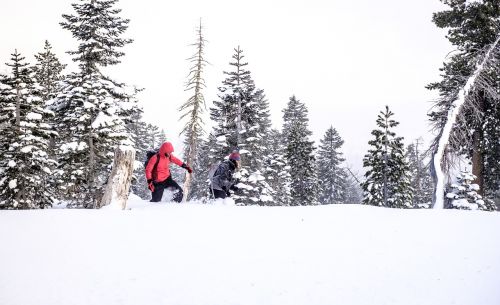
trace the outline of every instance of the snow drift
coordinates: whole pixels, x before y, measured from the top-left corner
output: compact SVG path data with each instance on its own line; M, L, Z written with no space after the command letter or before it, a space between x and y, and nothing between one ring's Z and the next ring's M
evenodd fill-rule
M139 304L212 305L323 304L360 305L373 304L424 305L469 304L500 305L500 279L500 214L453 210L402 210L353 205L294 207L245 207L218 205L150 203L138 202L129 210L60 210L2 211L0 215L0 271L0 304L11 305L88 305Z

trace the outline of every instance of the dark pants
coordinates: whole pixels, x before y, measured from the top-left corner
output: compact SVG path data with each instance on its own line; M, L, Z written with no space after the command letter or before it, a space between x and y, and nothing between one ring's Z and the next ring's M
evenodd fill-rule
M149 202L160 202L162 198L165 187L166 188L170 189L175 191L173 201L181 203L183 196L183 191L181 187L173 180L171 176L169 176L166 180L159 182L154 182L154 192L152 192L152 198Z
M228 196L225 191L221 190L215 189L210 188L210 193L214 198L215 199L221 198L223 199L227 197L229 197Z

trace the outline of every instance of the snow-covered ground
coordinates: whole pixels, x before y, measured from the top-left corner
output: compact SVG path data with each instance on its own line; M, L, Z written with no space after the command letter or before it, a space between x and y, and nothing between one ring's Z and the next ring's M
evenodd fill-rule
M500 299L500 213L447 210L398 210L355 205L344 205L309 207L242 207L225 205L182 204L133 202L131 210L68 210L0 211L0 305L110 305L127 304L217 305L318 304L361 305L375 304L422 305L499 305Z

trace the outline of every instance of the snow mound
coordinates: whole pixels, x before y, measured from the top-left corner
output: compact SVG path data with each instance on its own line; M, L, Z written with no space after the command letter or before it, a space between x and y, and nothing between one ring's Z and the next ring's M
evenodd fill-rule
M0 304L17 305L103 305L167 304L178 305L268 305L336 305L365 305L370 304L403 305L500 305L500 259L500 213L456 210L398 210L355 205L343 205L288 207L240 207L225 201L204 204L197 202L182 204L168 202L150 203L131 194L128 206L131 210L63 210L1 211L0 216L0 271Z

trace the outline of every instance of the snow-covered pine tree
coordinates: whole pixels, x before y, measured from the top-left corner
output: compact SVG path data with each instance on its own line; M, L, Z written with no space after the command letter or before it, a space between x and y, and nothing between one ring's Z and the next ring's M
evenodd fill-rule
M341 165L343 161L345 161L340 150L344 142L336 130L331 126L326 132L323 139L321 140L317 155L318 165L318 171L321 175L321 183L319 186L319 194L318 199L321 204L345 203L346 200L347 174L345 170Z
M362 184L364 198L362 203L371 205L398 208L413 208L412 201L413 191L410 185L409 168L404 156L403 137L397 137L393 129L400 123L390 118L394 115L387 105L385 111L381 111L376 121L379 128L372 131L372 134L375 138L368 143L372 147L365 156L363 162L363 166L368 169L365 174L366 179Z
M268 182L263 174L265 170L265 161L269 156L266 155L266 146L271 126L269 110L269 104L265 96L264 90L256 89L252 99L243 105L242 126L240 151L244 156L244 166L241 171L241 179L242 183L248 186L244 191L237 194L240 196L244 196L252 201L246 201L252 204L267 205L272 204L274 198L270 195L273 191Z
M66 192L65 199L69 201L69 206L94 207L101 196L103 187L109 173L115 147L122 143L131 144L125 125L131 114L137 110L132 97L134 93L129 91L124 84L120 84L103 75L103 67L118 64L124 54L120 48L133 41L119 37L127 30L129 20L118 17L121 10L114 8L117 0L82 0L72 5L76 13L75 15L63 15L65 21L60 23L63 28L69 30L80 43L77 50L68 52L78 64L80 70L69 75L64 83L62 92L58 95L55 106L61 119L57 126L62 134L59 143L59 171L62 189Z
M11 75L1 78L0 91L0 124L1 128L0 147L2 157L0 161L0 208L28 209L37 208L44 208L52 205L54 201L53 191L47 182L47 177L51 175L51 170L56 162L48 156L49 139L56 135L47 121L48 117L53 116L52 112L46 109L39 92L42 88L34 81L34 75L22 56L16 50L7 66L11 67Z
M363 198L362 193L363 193L359 182L351 176L348 176L346 183L345 202L345 203L352 204L360 204Z
M36 63L33 67L34 75L36 81L40 87L38 94L44 103L46 107L52 111L54 99L61 90L61 82L64 78L62 71L65 69L66 65L62 64L54 53L53 53L51 44L46 39L43 51L35 55ZM54 189L56 196L59 196L58 192L58 187L55 175L46 175L47 187ZM49 145L48 154L51 159L57 159L56 152L56 139L52 137L49 141ZM58 123L59 116L52 115L49 119L48 124L55 127ZM51 168L51 172L55 170L55 168Z
M441 0L449 9L435 13L432 21L440 28L448 29L447 37L456 50L442 66L442 80L428 85L428 89L439 91L440 97L430 115L430 119L439 136L446 122L449 110L453 108L452 104L457 98L459 92L465 85L483 55L485 49L494 42L500 33L500 7L497 0L459 1L449 1ZM493 64L486 68L479 76L467 98L474 102L464 104L464 109L454 125L447 151L456 155L466 155L472 162L472 171L476 178L474 183L480 186L479 193L491 198L497 197L500 201L500 164L500 143L498 139L500 135L500 104L498 97L500 85L500 64ZM438 147L436 142L432 147Z
M60 63L59 59L56 56L52 51L52 46L46 39L43 52L39 52L39 53L35 55L37 62L33 68L35 75L36 80L42 89L40 90L41 98L46 102L56 97L58 92L60 91L60 82L63 78L62 72L66 66L66 65Z
M147 186L144 169L144 163L146 159L146 152L148 151L149 147L147 124L142 119L142 114L138 112L131 115L131 121L127 125L128 132L131 134L133 145L136 151L136 163L134 167L134 174L132 180L131 188L132 192L143 199L150 199L150 192Z
M265 123L270 113L265 109L268 105L262 90L257 90L251 77L251 72L244 68L249 64L243 61L242 51L239 47L235 49L235 53L232 57L234 61L229 63L235 70L228 72L224 72L227 76L219 90L219 100L214 101L214 105L210 110L210 117L216 124L213 131L215 139L214 147L210 149L209 161L220 160L229 155L233 149L238 148L242 156L242 168L238 175L240 182L240 190L233 196L236 202L242 204L262 204L270 199L267 190L268 186L262 174L262 167L263 157L260 153L261 147L260 141L266 137L266 128L271 124Z
M158 146L162 146L160 145L167 141L167 139L166 134L164 129L161 129L159 132L158 139L157 137L158 145Z
M184 134L184 159L187 164L191 166L195 163L198 155L198 151L204 131L203 115L204 109L206 109L205 99L202 90L205 86L205 82L202 75L207 62L204 58L205 40L202 33L202 25L201 20L197 32L197 41L193 45L196 49L195 54L188 59L192 66L188 75L188 80L186 84L186 91L192 91L192 96L183 104L179 110L183 113L180 119L187 118L188 120L181 134ZM192 181L192 176L197 175L197 171L191 174L185 172L184 195L183 201L186 201L189 197Z
M431 207L434 188L429 166L424 164L425 154L420 151L420 139L418 139L413 143L408 145L406 151L406 157L409 168L409 173L411 178L410 183L411 186L414 191L413 200L414 207L421 207L426 208Z
M217 154L210 150L214 149L214 145L216 140L212 133L207 140L202 139L200 143L199 148L197 152L196 162L192 165L193 170L196 174L193 178L191 186L191 190L189 200L206 200L209 196L209 187L208 176L209 172L212 167L217 165L222 159L216 158Z
M463 170L457 178L457 181L449 186L449 191L445 197L448 199L446 208L470 210L476 210L495 211L497 208L493 201L488 199L483 199L483 197L477 193L479 190L479 186L473 183L476 177L471 173Z
M161 145L164 141L166 138L164 132L159 127L152 124L148 123L146 127L147 146L149 150L159 149Z
M292 96L283 112L283 118L284 122L283 129L283 134L286 145L285 157L290 167L291 185L291 200L290 205L294 206L303 205L314 205L318 204L318 183L316 159L314 155L314 142L308 139L313 134L308 128L308 111L304 103L300 102L295 96Z
M269 134L265 142L264 177L269 186L269 190L270 196L274 199L271 201L266 203L266 205L285 206L290 206L291 198L290 186L291 182L290 169L285 156L286 150L285 142L282 135L278 130L272 129Z

